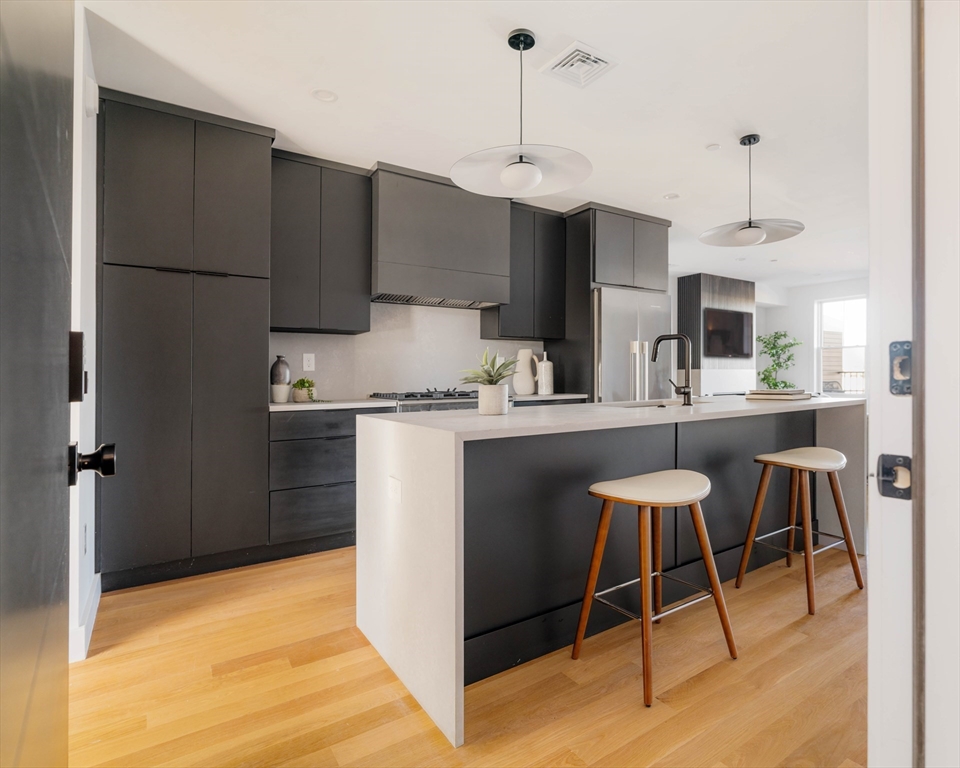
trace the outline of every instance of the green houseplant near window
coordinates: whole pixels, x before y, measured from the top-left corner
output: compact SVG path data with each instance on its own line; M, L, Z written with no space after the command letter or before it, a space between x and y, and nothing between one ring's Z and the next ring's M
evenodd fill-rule
M797 387L794 383L779 379L780 371L786 371L794 365L795 357L792 350L803 343L793 338L788 338L788 334L784 331L775 331L769 334L756 337L760 348L758 353L769 358L771 364L759 372L759 378L766 388L773 390L790 389Z
M309 402L315 400L315 384L314 380L306 378L301 378L293 383L293 402Z
M499 353L495 353L491 359L488 347L480 360L482 366L477 370L463 370L467 375L461 379L461 383L475 383L479 385L478 399L479 411L480 415L506 415L509 406L507 385L503 381L513 374L517 361L514 357L499 363Z

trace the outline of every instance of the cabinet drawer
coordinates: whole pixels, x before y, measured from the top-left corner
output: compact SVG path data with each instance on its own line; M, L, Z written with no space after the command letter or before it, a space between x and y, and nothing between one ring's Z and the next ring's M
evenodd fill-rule
M356 439L352 437L275 442L270 444L270 491L355 481Z
M274 544L342 533L356 530L356 497L355 482L336 485L277 491L270 493L270 543Z
M396 413L395 407L342 410L296 411L287 413L273 412L270 416L270 441L349 436L356 435L355 416L382 413Z

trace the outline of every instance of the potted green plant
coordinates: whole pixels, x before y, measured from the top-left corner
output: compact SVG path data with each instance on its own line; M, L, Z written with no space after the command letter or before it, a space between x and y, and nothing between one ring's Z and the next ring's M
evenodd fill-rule
M314 380L306 378L299 378L293 385L293 402L310 402L315 400L315 384Z
M499 363L499 352L491 358L488 347L480 359L481 367L477 370L468 369L461 372L468 374L461 379L462 383L475 383L479 385L478 399L479 411L480 415L503 415L507 413L509 404L508 399L508 387L503 381L513 374L517 361L514 357Z
M793 389L796 385L791 382L779 379L779 372L789 370L794 364L794 356L793 349L803 343L793 338L788 338L788 334L784 331L775 331L769 334L758 336L759 354L766 356L770 361L770 365L759 372L759 378L766 388L771 390L788 389Z

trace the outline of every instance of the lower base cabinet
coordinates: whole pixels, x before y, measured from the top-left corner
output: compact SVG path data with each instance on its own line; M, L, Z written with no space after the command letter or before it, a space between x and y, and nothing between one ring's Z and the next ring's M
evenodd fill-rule
M342 484L277 491L270 495L270 543L281 543L350 532L356 528L356 490L354 481Z
M354 532L356 527L356 416L395 412L393 407L363 409L279 411L270 414L270 545L328 537L335 537Z

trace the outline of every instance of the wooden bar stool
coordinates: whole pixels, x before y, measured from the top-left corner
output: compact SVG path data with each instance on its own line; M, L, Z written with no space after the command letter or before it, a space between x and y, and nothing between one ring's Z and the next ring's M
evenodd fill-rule
M711 486L707 476L688 470L667 470L622 479L596 483L589 488L589 494L603 500L599 523L587 580L572 657L578 659L587 626L591 605L594 598L617 611L642 622L644 704L649 707L652 703L652 622L681 609L713 596L731 657L737 659L737 650L699 501L709 494ZM661 526L662 507L689 507L710 585L707 589L662 572ZM640 577L600 592L595 590L615 502L636 505L638 509L639 532ZM667 578L704 593L662 611L662 578ZM603 595L640 582L641 612L639 616L608 602ZM654 530L651 537L651 516Z
M840 452L826 447L803 447L784 451L756 456L755 461L764 465L736 581L737 589L741 586L754 542L787 553L787 566L792 566L792 554L804 554L808 609L810 615L815 615L814 555L845 543L858 587L863 590L863 579L837 473L846 466L846 457ZM814 551L809 477L811 472L827 472L843 533L842 537L818 531L818 535L837 540ZM756 535L771 474L775 466L791 469L788 515L788 526L760 537ZM762 540L788 531L787 548L779 547ZM796 530L802 530L804 541L803 552L793 550ZM795 526L798 492L799 493L803 527Z

